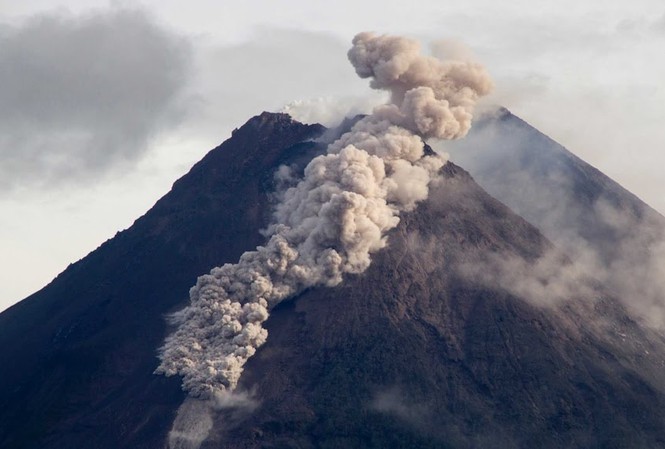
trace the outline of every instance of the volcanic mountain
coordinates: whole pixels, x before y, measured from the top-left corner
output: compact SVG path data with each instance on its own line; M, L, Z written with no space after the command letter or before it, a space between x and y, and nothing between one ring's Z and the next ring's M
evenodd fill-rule
M530 266L547 257L564 266L574 266L576 258L566 254L565 239L551 237L557 247L540 230L484 191L465 170L449 161L431 184L429 198L401 217L400 225L389 234L388 246L374 255L371 268L333 288L315 287L276 307L266 324L270 338L248 362L238 388L247 400L239 407L222 407L214 413L212 430L200 447L223 448L646 448L665 447L665 398L661 373L665 356L663 338L635 318L620 290L608 287L590 275L569 284L565 297L535 298L481 272L487 261L505 260ZM143 217L63 272L46 287L0 315L0 448L166 448L169 431L186 396L177 377L154 376L159 348L171 330L165 317L187 305L188 292L196 277L225 262L235 263L242 253L263 243L262 229L269 221L277 167L285 163L299 169L325 148L326 128L294 122L288 115L264 113L251 119L198 163ZM615 184L577 158L573 196L591 192L613 196ZM623 190L615 209L646 210L641 202ZM480 125L500 129L519 120L506 111ZM567 170L562 154L549 147L535 148ZM548 220L539 222L522 207L517 209L544 230ZM524 124L530 139L546 137Z

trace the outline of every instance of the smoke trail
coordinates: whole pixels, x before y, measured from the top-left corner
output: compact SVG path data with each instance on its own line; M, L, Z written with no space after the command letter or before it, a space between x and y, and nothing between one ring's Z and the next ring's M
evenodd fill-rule
M171 429L168 435L167 442L169 449L198 449L204 441L208 439L213 428L213 419L219 411L233 411L226 415L226 423L234 425L233 421L241 422L243 418L252 412L259 405L248 392L226 390L215 393L211 398L203 400L188 396L179 408Z
M213 426L211 401L204 401L193 398L186 398L178 412L168 436L168 447L171 449L197 449L208 436Z
M269 238L266 244L243 254L237 264L225 264L200 277L190 292L191 304L173 317L179 328L166 339L157 373L183 376L183 388L196 397L211 398L218 392L235 388L246 362L266 340L267 332L262 325L275 305L309 287L338 285L346 273L362 273L370 264L371 254L386 246L387 232L397 226L400 212L411 210L428 195L428 185L445 161L438 156L425 156L423 137L452 139L464 136L470 127L473 107L480 96L487 94L493 86L484 69L476 63L444 62L421 54L418 43L407 38L360 33L354 39L348 55L359 76L371 79L372 88L388 90L392 103L377 107L371 115L359 121L351 130L329 146L326 154L313 159L305 169L303 179L282 193L267 234Z

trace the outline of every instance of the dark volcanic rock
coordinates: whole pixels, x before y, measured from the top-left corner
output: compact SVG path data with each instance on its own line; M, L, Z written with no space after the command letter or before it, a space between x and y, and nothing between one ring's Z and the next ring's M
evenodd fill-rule
M187 304L189 289L199 275L222 263L237 261L241 253L264 241L258 231L268 213L266 189L270 188L274 168L282 160L299 155L314 145L305 141L320 134L324 127L303 125L292 121L287 115L265 113L250 120L227 141L212 151L185 176L175 183L172 190L129 229L119 233L85 258L69 267L46 287L0 315L0 448L77 448L162 447L176 409L184 398L178 378L167 379L151 374L157 365L156 352L167 333L165 315Z
M537 307L503 289L458 274L457 267L480 250L510 255L529 263L553 248L541 232L484 192L463 169L449 163L427 201L405 216L366 274L348 277L339 287L312 289L276 308L268 321L269 341L249 362L240 384L253 392L260 405L251 413L219 412L212 436L202 446L210 448L644 448L665 447L665 402L660 386L645 370L664 358L659 339L633 322L617 301L600 289L563 308ZM266 223L273 170L282 162L302 162L322 148L308 139L318 136L324 128L296 123L283 115L264 113L248 122L174 184L173 190L132 226L65 271L47 287L0 315L0 448L162 448L177 409L184 399L179 380L152 375L157 363L156 352L168 330L164 315L186 304L188 288L214 265L236 261L241 253L263 241L258 231ZM634 345L623 348L617 334L630 335Z

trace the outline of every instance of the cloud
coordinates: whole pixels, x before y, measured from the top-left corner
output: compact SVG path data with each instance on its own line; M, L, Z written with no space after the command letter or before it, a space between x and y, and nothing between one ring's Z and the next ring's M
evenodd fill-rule
M656 32L665 35L665 14L663 14L658 20L654 22L651 28Z
M112 8L79 15L57 12L35 15L14 26L2 25L0 29L0 193L13 188L56 184L66 181L89 179L135 161L145 152L151 137L163 129L178 122L184 112L184 102L181 95L188 78L188 65L191 49L186 39L175 34L157 24L144 11L118 8Z
M370 403L369 409L382 413L394 416L419 429L431 421L431 412L426 404L421 402L416 402L402 391L400 388L394 386L386 390L377 392Z

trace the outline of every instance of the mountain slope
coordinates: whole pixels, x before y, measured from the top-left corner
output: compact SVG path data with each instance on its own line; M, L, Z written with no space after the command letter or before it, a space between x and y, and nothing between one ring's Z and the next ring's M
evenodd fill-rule
M578 261L598 279L625 299L631 310L654 326L665 327L665 226L665 218L611 179L505 109L500 109L479 120L466 138L446 146L453 160L467 168L482 187L542 230L545 235Z
M389 238L389 247L375 255L371 268L362 275L350 276L337 288L314 288L277 307L268 321L269 340L248 363L240 387L252 392L258 407L249 414L237 409L219 411L211 436L201 447L378 447L503 447L665 447L665 401L658 378L653 375L665 355L660 338L632 321L620 302L597 285L579 291L574 301L544 308L462 269L481 255L499 254L530 263L557 249L534 227L483 191L464 170L449 162L426 202L405 216ZM156 352L168 331L164 315L186 305L188 288L213 266L236 261L241 253L263 242L258 230L267 222L274 169L283 161L301 166L323 146L309 141L325 131L319 125L301 125L284 115L263 113L248 122L174 184L173 189L131 227L70 267L42 290L0 315L0 366L9 367L0 371L0 447L25 448L161 448L184 396L178 379L152 375L157 365ZM627 346L620 335L631 337Z
M312 290L274 312L267 326L272 338L247 366L242 385L255 389L262 406L234 429L223 430L204 447L313 447L332 448L357 447L443 447L460 448L659 447L665 444L663 394L642 377L626 348L612 342L594 326L612 323L614 332L631 335L662 355L662 345L653 343L611 298L584 297L585 307L539 308L495 286L486 286L457 273L456 265L478 249L534 260L552 247L537 230L481 190L464 171L450 163L445 170L446 180L433 188L428 201L406 217L391 237L389 250L378 254L366 274L349 278L340 288ZM224 429L234 420L222 412L215 428Z
M156 352L167 333L165 315L183 306L196 277L218 264L236 261L242 252L255 246L264 240L258 232L268 211L265 185L270 185L274 168L283 157L299 155L303 141L322 133L323 127L297 124L284 115L263 114L254 118L233 134L232 138L211 152L184 177L175 183L173 189L129 229L118 234L82 260L72 265L43 289L0 315L0 366L7 367L0 370L0 447L90 447L133 447L160 447L171 423L173 411L184 398L179 381L152 375L157 363Z
M618 210L635 221L658 221L663 224L665 219L633 194L599 171L507 110L502 108L478 121L467 138L447 145L453 158L469 170L477 181L492 194L536 225L543 227L545 231L563 239L578 236L585 239L596 248L608 251L614 240L621 237L620 230L612 224L601 208Z

